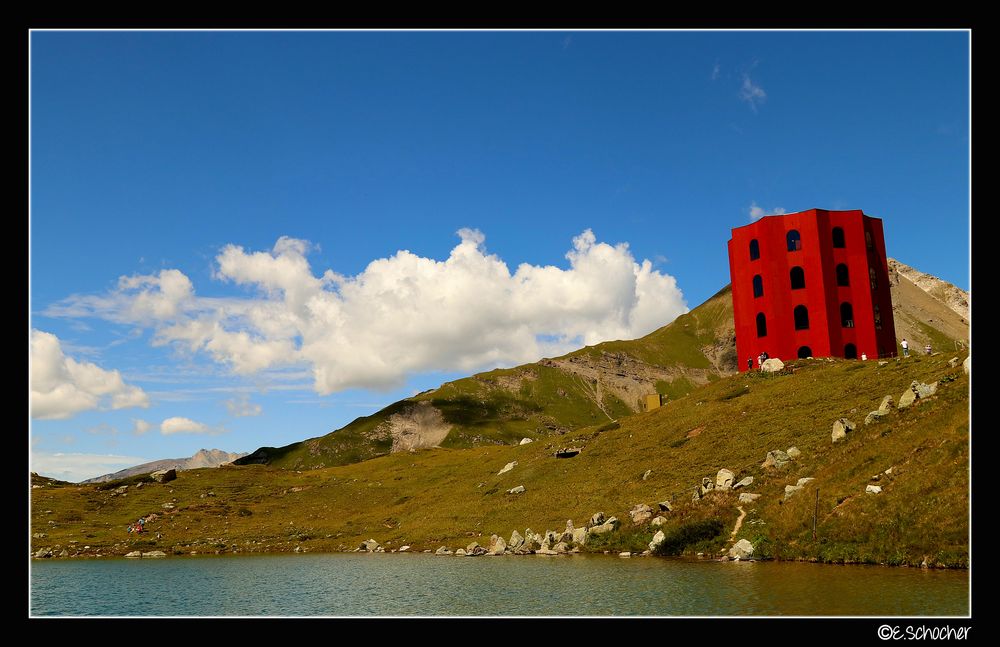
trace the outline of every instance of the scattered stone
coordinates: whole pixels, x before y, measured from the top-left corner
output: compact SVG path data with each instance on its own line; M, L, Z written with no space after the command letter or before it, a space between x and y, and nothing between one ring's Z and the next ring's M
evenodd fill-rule
M788 499L795 494L803 489L802 486L796 485L785 485L784 501Z
M600 525L591 527L588 531L589 534L595 535L599 535L614 531L619 527L619 520L615 517L611 517L602 524Z
M749 493L745 492L740 494L739 499L739 503L751 503L755 501L760 498L761 494Z
M753 556L754 549L753 545L746 539L741 539L728 551L728 556L735 560L748 559Z
M701 495L698 489L696 487L693 491L692 496L692 501L695 502L699 501L701 499Z
M519 445L524 445L532 442L534 441L530 438L525 437L520 441Z
M136 490L142 488L144 484L143 482L140 482L135 485Z
M174 503L169 502L162 504L161 508L168 510L172 510L176 507Z
M654 535L651 542L648 544L650 552L653 552L665 541L666 537L662 530L658 530Z
M962 363L965 374L971 374L971 353Z
M467 554L464 548L458 548L454 553L455 556L466 556ZM446 554L450 554L452 553L448 553Z
M380 546L378 542L374 539L370 539L365 541L360 544L359 548L368 552L375 552Z
M519 485L507 491L508 494L518 494L523 493L526 491L524 486L523 485Z
M162 551L156 550L158 551L153 551L142 553L142 558L164 558L168 555Z
M518 463L517 461L513 461L508 463L499 471L497 475L501 475L512 470Z
M407 552L412 547L408 545L402 545L398 550L398 552Z
M569 552L570 547L568 543L563 541L560 541L551 549L558 554L563 554Z
M928 398L936 393L938 382L931 383L933 384L919 383L915 383L915 390L919 398Z
M476 542L472 542L471 544L466 547L466 556L479 556L484 554L488 551Z
M960 361L958 357L953 357L955 358L950 359L948 363L949 367L953 368L957 367Z
M711 491L713 491L715 487L714 483L710 477L704 477L702 480L701 490L701 494L706 494Z
M571 458L577 456L582 450L583 448L573 447L571 448L562 448L558 450L554 454L556 458Z
M718 471L715 484L717 489L722 490L727 490L731 488L735 478L735 474L730 470L723 468Z
M605 516L603 512L597 512L592 516L588 525L591 527L601 525L605 522Z
M912 389L908 389L900 396L898 404L898 409L902 410L908 408L913 405L917 398L916 393Z
M653 527L658 528L663 525L667 523L667 519L661 516L657 516L650 522Z
M573 531L572 538L572 543L576 545L585 545L588 533L587 528L578 528Z
M488 552L493 555L501 555L507 550L507 545L505 541L502 537L495 535L491 537L491 544Z
M784 369L784 363L780 359L776 358L769 358L763 362L760 369L764 372L772 373L780 371Z
M122 494L126 493L128 489L128 485L122 485L114 490L116 494Z
M866 486L866 493L878 494L882 492L882 487L875 485L870 485L870 484Z
M672 511L672 507L669 501L662 501L658 503L658 507L661 512L668 512Z
M836 443L842 440L846 439L847 434L854 431L855 425L846 418L840 418L833 423L832 432L832 442Z
M880 360L878 363L878 366L885 366L889 364L889 362L884 360Z
M894 410L894 400L892 395L886 395L882 400L879 406L879 412L888 412Z
M801 487L814 480L816 479L813 477L804 477L799 479L798 480L796 485L800 487Z
M436 555L450 555L453 553L445 546L440 546L435 552Z
M554 550L544 545L535 551L535 555L557 555L558 553Z
M161 483L165 483L176 479L176 469L170 469L168 470L160 470L152 472L149 476L155 481Z
M898 407L900 409L904 409L914 404L918 399L930 397L936 393L937 382L929 384L913 381L910 386L900 397Z
M646 470L643 475L642 478L643 481L646 481L652 473L652 472L651 468L650 470Z
M59 554L59 558L64 558L69 557L69 550L64 548Z
M892 473L893 469L893 467L891 467L882 472L886 475L890 475Z
M733 490L748 486L753 483L754 480L752 476L747 476L742 479L733 485Z
M508 543L512 551L520 548L524 545L525 541L524 537L516 530L514 530Z
M136 550L128 553L124 556L127 558L140 558L142 557L142 553L140 551Z
M613 531L614 527L610 526L610 525L606 523L601 525L593 526L588 529L588 535L601 535Z
M47 533L34 533L33 536L34 539L38 539L47 537Z
M762 464L762 468L780 468L790 462L791 460L787 453L781 450L769 451L765 460Z
M631 552L625 551L626 552L621 552L619 553L619 557L623 558L627 558L631 557Z
M867 425L877 422L882 418L890 415L889 411L876 410L869 413L864 420L864 424Z
M647 504L636 504L633 509L629 513L634 524L642 524L648 522L652 517L652 510Z
M801 451L796 447L794 446L789 448L786 452L790 459L795 460L801 456Z

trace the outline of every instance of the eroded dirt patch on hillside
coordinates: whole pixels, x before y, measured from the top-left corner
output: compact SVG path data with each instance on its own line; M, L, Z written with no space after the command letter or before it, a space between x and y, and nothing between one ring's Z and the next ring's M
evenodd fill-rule
M379 431L390 435L392 439L391 453L416 449L436 447L445 439L451 429L451 425L446 422L441 412L429 402L421 401L414 404L401 412L391 415L387 421L379 425Z

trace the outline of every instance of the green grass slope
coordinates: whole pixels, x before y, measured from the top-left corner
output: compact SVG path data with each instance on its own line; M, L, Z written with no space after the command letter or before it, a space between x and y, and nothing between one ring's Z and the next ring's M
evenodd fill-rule
M450 429L440 446L456 448L495 444L516 444L523 438L544 438L589 425L601 424L642 410L641 399L644 394L660 392L675 398L722 375L736 372L731 297L728 286L697 308L647 336L637 340L604 342L560 357L507 369L497 369L447 383L438 388L393 404L369 416L362 417L329 434L279 447L263 447L235 462L242 465L263 464L290 469L315 469L358 462L400 450L399 429L415 427L419 435L423 425L413 422L416 403L428 403L441 415L441 424Z
M736 537L752 540L760 557L867 563L961 566L968 565L969 493L969 379L947 354L887 362L799 360L781 375L732 375L704 385L654 411L625 417L615 424L596 424L524 445L487 444L392 453L362 462L302 471L254 465L183 471L170 483L143 482L145 476L93 486L39 481L31 493L32 551L44 548L71 556L120 555L133 550L163 550L169 554L353 550L363 539L374 538L389 550L408 544L417 550L485 542L493 532L509 538L512 530L562 530L568 518L580 526L597 510L624 520L623 528L588 546L592 550L642 550L654 533L650 525L632 526L627 513L636 503L673 502L663 531L677 539L674 552L716 554L730 543L729 534L741 512L746 515ZM897 399L913 380L938 383L937 395L870 425L861 424L887 393ZM691 496L704 477L713 478L721 467L755 479L751 487L735 492L712 492L696 501ZM802 455L780 470L760 467L768 451L797 446ZM456 406L463 428L473 429L500 409ZM843 443L831 443L831 424L842 416L858 425ZM125 525L155 511L145 535L127 535ZM553 451L568 444L583 448L576 458L556 459ZM785 501L785 487L806 476L816 479ZM737 497L742 490L761 495L755 503L740 504ZM865 494L868 483L883 487L882 494ZM518 465L500 476L497 472L512 460ZM506 494L519 484L527 489L522 495Z

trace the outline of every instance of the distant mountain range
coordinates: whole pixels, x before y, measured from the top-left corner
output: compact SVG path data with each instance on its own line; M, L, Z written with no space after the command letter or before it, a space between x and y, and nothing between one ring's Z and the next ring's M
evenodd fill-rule
M223 464L231 462L246 455L246 453L231 453L216 449L201 449L191 457L185 458L164 459L153 461L135 466L113 473L107 474L83 481L80 483L97 483L109 481L154 471L168 469L185 470L210 467L217 467Z

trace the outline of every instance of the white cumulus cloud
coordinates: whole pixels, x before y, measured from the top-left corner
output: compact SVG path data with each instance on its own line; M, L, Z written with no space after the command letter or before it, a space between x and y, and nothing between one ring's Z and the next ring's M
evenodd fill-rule
M244 394L240 396L223 402L232 417L251 417L261 415L262 411L261 405L250 401L248 395Z
M755 221L765 216L774 215L782 215L786 213L785 208L776 208L769 210L763 208L756 204L756 202L752 202L749 208L749 218L751 221Z
M217 431L202 423L183 417L172 417L164 420L160 426L160 430L163 435L167 435L181 433L208 434L213 433Z
M92 363L77 361L63 353L59 339L52 334L32 329L30 345L31 416L40 419L66 419L82 411L109 407L115 409L149 406L149 398L141 388L125 383L118 370L105 370Z
M400 384L410 374L429 371L472 370L527 362L605 340L631 338L647 334L688 310L674 277L657 271L647 259L637 263L627 245L600 243L589 229L573 239L573 247L566 255L569 268L523 264L512 271L503 260L485 250L485 236L475 228L457 231L460 241L443 261L403 251L373 261L357 276L344 276L329 270L316 276L306 257L313 246L308 242L282 236L269 251L251 251L229 244L218 253L215 278L242 286L252 293L246 298L197 298L189 280L174 269L120 280L118 290L104 296L75 296L49 309L48 314L70 316L88 315L141 325L153 321L155 344L171 344L194 353L202 352L241 375L281 366L304 365L311 369L315 391L323 395L349 388L387 388Z
M133 424L132 431L133 435L139 436L144 434L151 430L153 425L147 421L142 419L133 419Z

